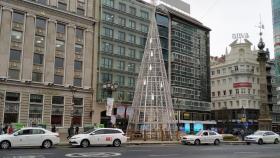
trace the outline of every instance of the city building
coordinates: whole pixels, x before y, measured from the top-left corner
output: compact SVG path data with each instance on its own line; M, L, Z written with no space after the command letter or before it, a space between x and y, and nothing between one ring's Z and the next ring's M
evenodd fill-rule
M280 2L277 0L271 0L272 2L272 6L273 24L274 42L274 48L275 64L275 68L276 82L277 86L276 90L277 94L277 105L280 105L280 70L280 40L279 42L280 36L280 18L279 14L280 6Z
M96 69L97 41L98 34L94 33L98 25L95 25L98 11L98 1L86 0L1 0L0 3L0 115L0 122L4 124L17 123L23 126L32 126L42 124L48 127L55 126L62 132L72 124L76 126L84 127L92 122L94 114L93 103L95 99L94 93L96 85Z
M134 94L134 90L145 46L147 34L149 29L150 19L152 15L152 6L141 1L135 0L102 0L100 4L100 32L98 62L97 90L96 94L98 103L96 107L97 111L96 112L99 116L99 120L94 120L108 127L112 118L106 115L106 98L110 97L114 98L114 104L113 117L116 116L115 123L118 127L125 129L126 127L127 120Z
M177 115L177 119L180 129L187 133L191 132L196 132L203 128L208 129L216 122L211 121L210 112L211 95L210 92L210 56L209 35L210 29L197 20L189 16L187 11L179 11L164 4L160 4L157 8L156 17L160 37L163 56L168 77L171 82L171 89L173 105Z
M260 89L259 68L259 63L257 60L257 50L251 49L252 43L246 39L243 41L236 40L230 44L231 49L229 53L228 53L227 49L224 57L220 58L212 58L211 69L211 81L212 111L212 118L216 120L218 128L223 128L227 132L231 132L232 129L237 128L248 128L254 130L258 128L258 121L260 102L260 98L259 93Z

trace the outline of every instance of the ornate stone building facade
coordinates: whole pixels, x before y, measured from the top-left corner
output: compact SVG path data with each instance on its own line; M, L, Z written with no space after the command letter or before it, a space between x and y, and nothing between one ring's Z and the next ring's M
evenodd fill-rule
M72 125L83 127L87 124L91 124L95 119L93 104L95 100L94 92L96 85L96 77L95 72L97 44L96 23L96 15L99 1L89 0L3 0L0 3L0 122L4 124L15 123L20 123L26 126L40 124L44 124L48 127L54 125L62 130Z

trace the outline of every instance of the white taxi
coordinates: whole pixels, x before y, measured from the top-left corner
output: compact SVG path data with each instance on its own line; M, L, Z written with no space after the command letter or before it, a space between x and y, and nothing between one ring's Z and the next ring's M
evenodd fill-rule
M197 145L202 144L210 144L219 145L223 140L223 136L214 131L206 130L201 130L195 135L187 135L182 137L181 140L182 144L186 145L187 144L193 144Z
M254 134L246 136L245 139L245 140L248 145L252 143L256 143L262 145L260 144L267 143L271 143L278 144L280 139L279 135L271 131L256 131Z
M60 141L59 135L58 133L54 133L45 129L41 128L33 127L29 127L31 128L23 128L17 131L12 134L8 134L0 135L0 147L3 149L7 149L11 147L22 147L35 146L39 146L43 148L49 148L59 143Z
M127 142L127 138L124 133L121 129L113 128L99 128L97 129L93 129L88 131L83 134L79 134L74 136L69 139L69 143L75 146L87 147L91 145L112 145L116 147L119 147L122 143L126 143Z

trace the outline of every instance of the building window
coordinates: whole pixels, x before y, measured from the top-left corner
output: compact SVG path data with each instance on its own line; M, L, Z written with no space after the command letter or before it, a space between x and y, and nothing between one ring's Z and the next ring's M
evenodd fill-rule
M112 81L112 74L108 73L102 73L102 82L108 82Z
M135 16L136 16L136 8L132 7L129 7L129 13Z
M76 38L81 39L79 40L83 40L84 34L84 30L79 28L76 28Z
M109 53L113 53L113 45L111 43L103 42L103 51Z
M128 86L131 87L135 87L135 78L131 77L128 77Z
M9 69L8 74L8 78L10 79L19 80L20 74L20 70L13 69Z
M124 41L125 41L125 32L119 31L118 34L118 39Z
M74 78L73 85L77 87L81 87L82 85L82 79L80 78Z
M116 77L116 81L119 85L124 86L125 84L125 77L120 75L117 75Z
M126 4L122 3L119 3L119 10L125 12L126 12Z
M104 15L104 19L103 20L110 22L112 22L113 24L114 20L114 15L109 13L104 12L103 15Z
M226 90L223 91L224 97L226 94Z
M46 37L42 36L35 35L35 46L43 48L45 47L45 38Z
M133 29L136 29L136 22L131 20L129 20L129 27Z
M215 95L215 92L212 92L212 97L216 96Z
M57 33L65 34L65 25L60 23L57 23Z
M157 24L162 26L169 27L169 19L165 16L158 14L156 14L156 18Z
M10 51L10 58L9 59L10 61L19 62L21 61L21 51L12 49Z
M72 123L74 126L78 126L81 127L82 125L83 109L83 98L74 98L74 105L73 112Z
M76 61L75 59L74 66L74 70L77 71L82 71L82 67L83 67L82 61Z
M33 64L42 65L43 65L44 59L44 55L42 54L34 53L33 58Z
M232 95L232 90L229 90L229 94Z
M57 84L62 85L63 83L63 76L58 75L54 75L54 84Z
M145 19L148 19L149 17L149 13L145 11L141 10L140 13L141 13L141 17Z
M75 44L75 53L79 54L83 54L83 45L77 44Z
M64 58L62 58L56 57L55 60L55 67L56 69L61 68L65 67L64 66Z
M77 14L83 16L85 15L85 10L81 8L77 8Z
M37 82L42 82L42 73L34 72L32 74L32 81Z
M52 108L51 121L51 125L55 125L55 126L59 127L63 126L63 122L64 106L64 97L62 96L53 96L52 99Z
M58 9L65 10L67 10L67 4L62 2L58 2Z
M13 22L19 23L23 24L24 22L24 14L22 13L17 12L13 12Z
M19 31L12 30L11 35L11 40L14 41L22 41L22 35L23 33Z
M145 46L146 42L147 39L144 37L140 37L140 45ZM166 48L166 45L168 48L168 43L167 45L163 44L163 43L162 41L162 45L163 47L161 48Z
M125 70L125 62L123 61L117 61L117 69L120 70Z
M37 0L38 3L42 4L47 5L47 0Z
M241 94L245 94L245 89L243 87L241 90Z
M103 0L103 4L108 5L106 6L114 7L114 0Z
M218 96L220 96L220 91L218 91Z
M56 50L64 52L65 50L65 42L60 40L56 40Z
M6 92L5 104L4 115L4 124L17 123L18 123L18 119L20 103L20 93L18 93Z
M46 20L42 18L36 18L36 28L39 28L45 30L46 28Z
M236 89L236 94L239 94L239 89Z
M129 48L128 55L128 57L133 58L135 58L135 54L136 50L134 49Z
M141 31L147 33L148 31L148 26L143 24L141 24Z
M118 55L124 56L125 54L125 47L121 46L118 46L118 48L116 52Z
M135 72L135 64L133 63L129 63L128 66L128 71L131 72Z
M32 126L37 125L42 123L43 106L43 95L31 94L30 96L29 113L29 126Z
M111 69L112 67L112 59L106 58L102 58L102 60L101 67Z
M136 36L131 34L129 34L128 37L128 41L131 43L136 43Z
M135 92L128 92L127 95L128 95L128 99L129 101L133 101L134 93Z
M119 17L119 25L124 26L126 26L126 19L122 17Z
M103 30L104 30L104 34L105 36L113 38L113 29L108 28L104 27Z
M215 75L215 71L211 71L211 75Z

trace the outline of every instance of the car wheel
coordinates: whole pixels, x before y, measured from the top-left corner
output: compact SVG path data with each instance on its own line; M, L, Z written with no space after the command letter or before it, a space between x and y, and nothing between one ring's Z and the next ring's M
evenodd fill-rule
M259 145L262 145L263 144L263 140L261 139L259 139L258 142Z
M274 144L279 144L279 140L276 138L274 142Z
M88 140L83 140L81 143L81 147L85 148L89 146L90 144Z
M11 145L9 141L3 141L1 144L1 148L4 149L8 149L12 146Z
M46 140L42 143L42 147L46 149L53 147L52 146L52 142L50 140Z
M245 144L249 145L252 143L248 142Z
M217 138L214 142L214 145L219 145L220 143L220 142Z
M113 146L115 147L119 147L121 145L121 141L118 139L117 139L113 141Z
M195 145L199 145L200 144L200 140L198 139L196 139L194 143Z

